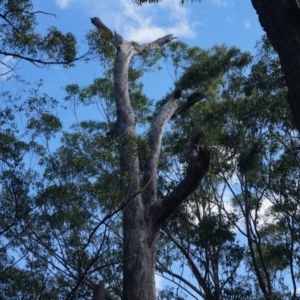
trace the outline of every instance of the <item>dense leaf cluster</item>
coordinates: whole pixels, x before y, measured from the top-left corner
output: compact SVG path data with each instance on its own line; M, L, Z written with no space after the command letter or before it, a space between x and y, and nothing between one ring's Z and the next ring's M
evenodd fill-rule
M42 36L36 29L38 24L36 18L37 14L41 14L55 16L41 11L35 11L31 0L4 0L0 2L0 31L1 47L0 45L1 64L6 67L6 73L13 71L19 60L25 60L37 65L61 64L65 66L71 66L73 62L77 59L76 38L72 33L68 33L64 34L54 27L50 27L46 35ZM8 63L8 59L12 59L12 63ZM6 56L6 60L2 59Z

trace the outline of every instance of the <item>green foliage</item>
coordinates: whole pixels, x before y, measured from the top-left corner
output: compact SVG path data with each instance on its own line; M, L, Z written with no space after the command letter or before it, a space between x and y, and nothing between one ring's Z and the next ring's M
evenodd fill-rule
M44 37L35 31L38 24L36 20L36 15L40 12L35 12L32 1L28 0L4 0L0 2L0 29L2 36L0 50L0 54L6 56L11 56L17 59L22 59L38 65L57 64L62 64L67 67L72 66L72 64L77 58L76 40L73 34L69 33L64 34L52 26L48 30L48 34ZM8 66L10 71L13 69ZM45 18L47 14L45 13Z
M46 138L48 141L52 135L53 136L62 129L62 125L60 121L57 117L47 113L44 113L40 115L38 119L34 118L31 118L28 123L27 128L31 130L36 129L36 134L43 134Z
M158 179L161 196L170 192L182 176L188 155L186 146L197 132L203 133L203 143L210 149L212 156L210 171L203 180L200 188L179 213L174 215L168 226L170 240L164 239L164 251L160 250L160 262L168 268L168 275L185 273L188 265L195 278L199 278L198 271L206 281L196 280L204 293L214 295L221 293L224 299L264 299L268 297L261 292L262 285L257 282L257 276L261 276L264 285L272 286L271 299L286 299L292 296L285 281L287 277L297 280L294 272L298 272L298 268L293 265L298 258L295 252L299 244L297 226L298 219L297 206L299 169L298 140L286 99L286 88L278 58L265 37L258 45L258 55L254 57L235 48L215 47L211 50L191 49L197 60L193 60L185 46L174 43L173 47L174 53L167 47L165 56L168 62L172 62L177 86L183 88L183 98L196 90L207 94L206 99L195 105L184 116L175 118L171 130L165 135L162 159L160 162L161 174ZM244 245L236 240L233 227L247 239ZM244 263L249 271L242 282L239 269ZM219 276L207 275L210 266L213 270L214 265L218 266ZM176 261L181 267L177 273L172 267L172 261ZM220 281L228 283L219 290ZM182 63L186 60L194 61L191 65ZM191 264L190 258L197 266L197 272ZM171 249L169 243L175 243L177 247ZM265 204L270 205L269 211L265 211ZM254 263L259 267L254 270ZM246 280L250 285L244 286ZM229 201L228 193L233 200ZM250 246L254 251L250 253Z
M61 59L67 63L71 62L75 59L76 55L76 40L74 35L70 33L63 34L54 27L48 29L49 32L42 42L42 47L46 52L49 58L54 60L58 63Z
M230 73L236 73L237 70L243 70L251 61L251 55L248 53L243 53L238 49L234 47L228 48L225 46L214 46L213 48L207 51L202 51L198 54L194 55L192 63L187 67L185 68L182 76L178 83L178 86L184 89L198 90L207 94L209 89L213 88L217 89L216 83L220 85L225 84L224 79L222 81L222 75L226 74L230 76ZM216 80L219 75L220 79L216 81Z
M203 217L199 222L198 227L199 229L197 230L198 238L197 244L203 247L207 245L218 246L223 244L229 241L234 241L234 234L230 230L230 224L226 224L226 221L221 219L222 216L213 215L203 216Z
M154 70L157 63L167 63L174 71L174 87L182 90L182 104L193 92L202 92L207 96L181 116L173 118L164 137L157 179L159 199L171 192L185 174L189 147L192 137L199 132L203 133L203 143L212 154L210 171L199 187L163 227L158 242L157 270L163 276L177 279L178 289L166 288L159 292L158 299L186 299L192 294L201 299L265 299L257 278L260 274L263 284L272 286L272 298L296 297L297 291L291 291L284 281L285 276L298 281L299 242L299 143L286 101L286 88L277 57L265 38L258 44L259 54L254 57L234 47L216 46L208 50L188 46L180 42L171 43L162 50L142 55L132 62L129 69L129 93L139 126L138 137L120 138L112 133L116 116L112 67L116 51L109 40L94 30L88 34L91 50L102 59L103 76L94 80L89 86L81 87L78 83L67 85L65 101L75 108L97 109L102 119L78 121L67 131L63 131L62 123L56 113L58 102L48 95L39 93L43 83L31 86L22 81L23 89L15 97L11 92L3 91L0 112L0 159L3 167L0 178L0 263L2 299L15 299L21 295L22 299L55 299L71 297L81 299L92 298L91 285L102 280L108 285L107 291L117 297L121 295L122 270L122 219L119 211L124 203L120 190L121 181L131 180L128 175L120 172L119 145L138 152L142 177L144 170L143 163L149 151L147 144L147 127L155 114L152 103L144 93L142 77L146 72ZM21 17L28 17L22 41L14 46L16 51L23 45L31 55L38 55L37 43L51 59L56 59L56 53L69 63L75 52L73 36L63 35L54 28L50 28L49 34L41 41L39 36L34 37L34 15L23 12L33 8L23 6L21 11L8 13L16 28ZM49 146L58 134L60 139L51 153ZM270 207L268 212L261 212L268 199ZM156 103L156 112L166 100ZM12 11L12 6L2 6ZM13 30L10 24L6 30Z
M109 68L113 67L113 62L115 57L116 51L116 50L111 40L100 34L99 30L98 29L94 29L87 34L86 37L91 53L98 56L100 60L101 65L102 65L108 69Z

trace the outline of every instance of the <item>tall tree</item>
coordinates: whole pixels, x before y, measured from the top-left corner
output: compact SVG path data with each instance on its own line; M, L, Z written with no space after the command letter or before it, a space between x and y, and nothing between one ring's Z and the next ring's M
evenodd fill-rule
M155 299L155 282L154 278L157 241L157 237L160 226L171 214L195 189L208 170L210 158L209 151L201 146L201 134L197 133L191 141L190 156L186 170L186 174L182 181L169 193L163 197L157 198L157 164L160 156L162 135L166 125L173 115L181 108L179 100L180 96L179 90L170 94L166 102L158 112L150 128L148 141L149 153L144 162L139 161L136 139L136 120L129 97L128 86L128 68L132 57L151 50L158 49L174 39L171 34L144 45L133 45L127 42L118 34L107 28L98 17L91 19L92 23L104 34L110 38L117 50L114 67L114 91L117 115L115 131L119 139L123 141L120 146L120 171L122 175L121 190L123 198L126 203L123 212L123 287L122 300ZM191 101L193 97L201 97L194 93L186 101ZM144 165L144 173L140 174L140 164Z

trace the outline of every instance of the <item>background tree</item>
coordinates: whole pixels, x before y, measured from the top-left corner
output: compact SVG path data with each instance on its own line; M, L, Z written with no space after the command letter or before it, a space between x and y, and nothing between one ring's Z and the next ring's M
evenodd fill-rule
M286 88L283 75L279 69L279 61L267 38L263 39L258 45L258 55L254 58L248 54L231 49L230 66L218 80L218 91L197 105L182 118L176 118L174 131L169 132L167 145L171 145L171 141L176 141L176 147L169 146L164 151L167 157L172 157L172 163L166 164L160 181L162 191L168 188L172 181L163 179L177 173L179 168L184 144L195 128L206 132L205 141L212 153L211 168L201 185L189 200L166 226L158 262L158 269L163 275L177 284L192 297L195 293L204 299L288 299L296 296L297 279L295 275L296 262L291 259L296 240L294 234L283 228L291 224L293 217L284 217L289 206L282 203L282 192L289 201L294 201L294 196L299 193L298 186L298 173L299 160L297 132L292 122L286 100ZM186 82L200 82L205 78L201 72L194 72L198 65L198 70L208 70L204 57L198 57L182 78L187 78L189 74L194 79ZM288 168L294 174L288 180L290 184L283 185L285 176L281 173L283 186L281 190L277 175L285 169L281 164L282 160L292 162L294 168ZM194 282L186 280L187 268L195 278ZM221 66L222 56L218 54L219 60L216 64ZM299 213L293 204L294 217ZM174 64L181 60L175 55ZM290 293L290 281L294 291ZM235 239L238 234L240 241ZM289 193L290 187L294 191ZM247 69L252 71L244 73Z
M44 37L36 31L37 22L36 17L39 13L48 16L54 17L56 15L40 11L35 11L31 0L3 0L0 4L0 19L1 41L0 53L1 59L1 64L8 70L0 75L4 75L14 70L21 59L32 63L38 66L44 65L59 64L66 66L71 66L74 61L78 59L77 54L76 37L71 33L62 34L57 28L53 26L48 29L48 33ZM12 64L9 63L8 58L12 58Z
M140 173L140 164L137 150L135 117L129 97L128 88L128 67L132 57L154 49L158 49L173 39L172 35L168 35L148 44L140 46L131 45L115 32L114 34L102 24L99 18L93 18L92 23L101 31L105 31L111 38L117 50L114 67L114 90L117 115L116 126L117 136L121 139L120 154L121 190L123 201L127 202L123 211L123 284L122 299L155 299L155 291L154 271L156 254L156 243L158 231L161 225L180 204L196 187L207 171L209 164L209 152L200 146L201 135L198 133L192 140L192 146L186 174L182 181L165 197L157 198L157 163L160 155L162 134L165 126L179 107L179 94L175 92L168 97L167 101L158 112L150 128L148 144L149 152L143 164L145 164L143 174Z
M251 2L259 17L259 20L269 39L275 50L277 51L288 88L288 102L292 111L295 123L300 132L300 101L299 80L300 76L299 72L300 60L299 51L300 46L299 39L300 24L299 20L300 16L300 5L299 0L287 0L279 1L275 3L271 0L266 0L262 1L258 0L252 0ZM160 0L132 0L136 3L140 5L144 3L156 3ZM181 4L184 4L188 0L180 0Z
M36 159L43 160L49 152L48 146L50 141L62 127L60 120L53 113L53 108L57 107L58 102L46 94L40 93L42 81L29 83L13 74L6 81L7 86L11 82L19 89L15 91L9 91L3 88L1 94L1 105L0 109L1 121L0 127L1 131L0 151L1 171L1 220L0 224L1 244L1 298L6 299L13 299L22 293L22 298L32 298L32 294L38 294L42 297L56 297L55 278L47 269L44 260L46 255L41 255L39 260L31 253L34 251L39 253L40 245L33 240L39 240L39 229L33 229L32 223L43 203L37 199L43 188L43 182L39 173L40 169L33 163ZM37 31L37 21L36 16L39 14L55 16L41 11L35 11L31 1L24 0L16 1L6 0L0 2L1 54L1 64L6 70L1 76L14 71L21 60L30 62L37 66L60 64L64 66L72 66L74 61L78 59L75 35L69 33L64 34L54 27L50 27L45 37L41 36ZM45 144L41 143L40 139L44 140Z

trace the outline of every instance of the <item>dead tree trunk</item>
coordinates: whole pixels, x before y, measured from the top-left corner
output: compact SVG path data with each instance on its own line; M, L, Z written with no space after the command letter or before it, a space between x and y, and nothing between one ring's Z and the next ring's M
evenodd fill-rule
M193 140L191 146L189 164L185 177L172 192L161 199L157 199L157 189L156 185L157 169L161 146L161 141L164 128L173 115L179 111L181 107L177 98L179 93L174 93L170 95L168 100L158 113L150 129L149 136L149 142L150 154L146 160L143 181L141 177L137 152L136 139L135 117L129 97L128 86L128 69L131 58L144 52L160 48L173 39L172 34L158 39L154 42L139 46L133 46L128 43L118 34L109 30L97 17L91 19L92 23L103 33L111 38L117 50L114 69L114 89L117 114L116 132L121 141L120 152L120 165L123 179L121 188L123 199L130 199L123 210L123 260L123 300L155 300L155 273L156 243L158 231L161 225L170 215L196 188L208 169L210 158L208 150L199 146L201 135L197 135ZM195 94L201 100L204 96Z

